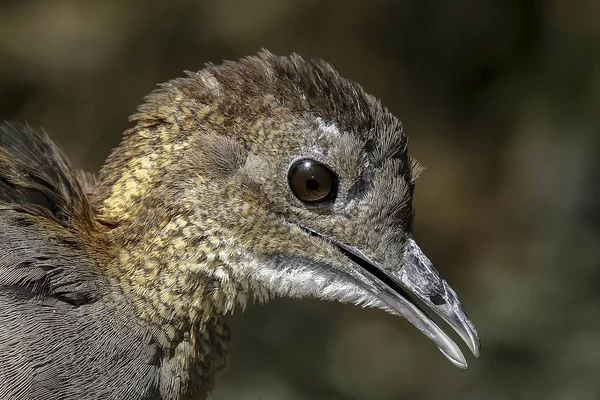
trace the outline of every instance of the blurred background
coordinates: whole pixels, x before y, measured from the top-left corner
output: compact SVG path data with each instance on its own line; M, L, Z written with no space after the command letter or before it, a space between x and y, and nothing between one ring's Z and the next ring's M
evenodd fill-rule
M482 337L482 355L465 372L452 366L425 337L405 321L377 311L315 301L281 300L231 316L234 344L230 370L218 384L212 399L308 400L467 399L600 399L600 91L600 1L472 0L445 1L189 0L158 1L0 0L0 119L20 120L45 129L62 145L76 166L96 172L128 124L127 118L155 84L203 67L204 63L238 58L266 48L277 54L295 53L328 60L345 76L361 83L403 121L410 138L410 153L427 167L416 188L416 239L459 294Z

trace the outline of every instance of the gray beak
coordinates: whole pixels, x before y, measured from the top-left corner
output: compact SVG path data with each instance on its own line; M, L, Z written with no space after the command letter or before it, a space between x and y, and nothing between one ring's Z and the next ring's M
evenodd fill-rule
M403 264L392 270L380 267L355 248L341 243L336 243L339 247L354 263L350 274L358 284L382 302L387 311L405 318L436 344L442 353L455 365L461 368L467 368L466 359L458 346L439 326L434 320L427 315L426 309L431 310L455 330L469 348L475 357L479 357L480 343L476 329L466 314L455 292L433 267L431 262L422 252L413 239L409 238L404 248Z
M426 257L413 239L409 237L404 246L402 264L395 268L385 268L379 265L354 246L339 241L332 237L321 234L313 230L300 226L304 230L337 246L351 262L346 272L352 281L369 293L380 302L380 307L391 313L405 318L436 344L440 351L457 367L467 369L467 362L460 348L428 314L426 310L433 311L461 337L475 357L479 357L480 347L479 337L473 324L468 317L456 293L433 267L431 261Z
M479 357L480 343L476 329L464 310L462 305L455 292L433 267L431 262L422 252L414 240L410 238L405 245L403 266L396 271L391 271L390 276L429 309L433 311L439 316L458 333L475 357ZM441 352L453 363L457 366L463 368L467 368L467 363L457 344L445 334L433 320L427 317L417 305L406 301L407 311L403 315L429 338L436 343Z

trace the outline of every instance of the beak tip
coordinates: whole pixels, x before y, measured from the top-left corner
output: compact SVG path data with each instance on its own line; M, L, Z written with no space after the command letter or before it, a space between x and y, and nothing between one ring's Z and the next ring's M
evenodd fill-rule
M479 339L476 339L473 343L473 348L471 348L471 350L475 358L478 358L480 355L481 347L481 343Z
M478 333L470 321L465 324L469 327L465 331L467 337L462 336L464 341L476 359L480 356L481 344Z
M461 369L467 369L468 365L466 360L464 356L461 351L457 348L453 349L454 348L446 348L438 347L439 349L450 362L455 366ZM450 352L447 350L455 350Z

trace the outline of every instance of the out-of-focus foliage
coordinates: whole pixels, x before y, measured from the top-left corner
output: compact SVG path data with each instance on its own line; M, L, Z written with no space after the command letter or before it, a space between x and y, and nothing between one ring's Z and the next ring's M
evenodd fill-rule
M220 381L214 399L306 400L311 399L600 399L600 131L600 1L380 1L175 0L155 1L5 0L0 3L0 119L27 120L33 127L43 127L63 146L77 166L96 171L129 123L125 120L155 84L202 67L205 62L239 58L265 48L279 54L298 53L327 60L379 98L403 121L410 138L411 154L427 166L416 191L416 239L461 296L483 339L482 356L466 372L455 368L407 322L380 312L321 302L284 300L236 314L230 319L235 340L229 373Z

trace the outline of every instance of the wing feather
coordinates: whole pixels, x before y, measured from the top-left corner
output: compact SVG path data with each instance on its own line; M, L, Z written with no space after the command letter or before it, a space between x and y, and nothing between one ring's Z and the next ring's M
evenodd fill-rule
M104 242L103 226L96 221L86 193L92 181L74 170L58 147L43 133L38 133L24 125L0 123L0 400L62 399L67 400L117 399L126 400L158 400L158 367L148 361L147 347L155 348L151 334L124 310L119 310L119 293L114 293L102 268L110 256L108 244Z

